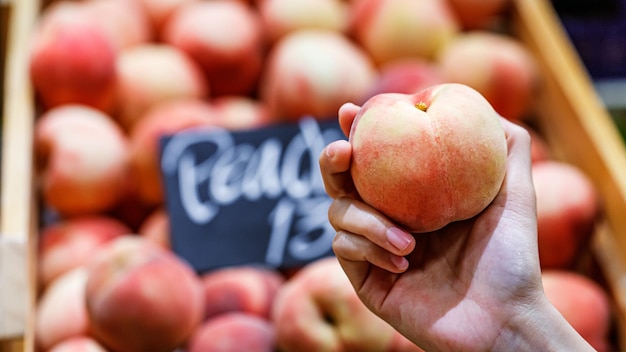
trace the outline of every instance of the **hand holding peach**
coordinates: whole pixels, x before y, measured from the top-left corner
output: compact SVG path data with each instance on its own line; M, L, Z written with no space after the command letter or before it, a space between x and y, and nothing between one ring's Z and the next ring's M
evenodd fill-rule
M575 332L559 312L551 305L541 289L541 273L537 248L535 199L530 168L530 137L524 129L502 118L508 148L507 173L499 192L487 208L471 219L452 223L437 231L412 235L399 227L385 215L361 201L352 181L349 164L354 150L348 141L342 140L331 143L320 156L320 165L327 192L334 199L329 210L329 220L337 232L333 245L333 249L358 295L368 308L388 322L409 339L426 350L503 351L520 350L565 350L592 351L591 346ZM339 123L346 134L360 107L348 103L339 112ZM549 333L539 327L551 326Z

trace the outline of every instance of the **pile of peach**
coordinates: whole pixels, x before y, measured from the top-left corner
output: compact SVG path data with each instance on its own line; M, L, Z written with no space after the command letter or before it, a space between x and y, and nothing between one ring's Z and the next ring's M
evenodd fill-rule
M281 122L292 122L305 115L332 120L343 102L362 103L375 94L385 92L412 93L436 83L457 82L471 86L483 94L502 116L522 124L533 115L533 97L542 78L531 53L519 42L504 33L508 0L81 0L55 0L43 8L33 35L30 72L40 114L36 119L35 142L38 188L45 211L38 257L39 299L36 324L36 343L40 351L135 351L270 351L342 350L341 345L372 350L419 351L358 303L355 294L333 258L318 261L287 275L277 270L257 267L235 267L197 274L169 248L169 227L158 164L158 137L190 128L222 127L234 130L253 129ZM608 294L597 282L573 270L593 235L593 225L601 211L597 193L587 176L573 166L554 159L540 135L533 132L533 175L537 193L539 252L545 275L545 291L573 325L599 350L608 350L611 319Z

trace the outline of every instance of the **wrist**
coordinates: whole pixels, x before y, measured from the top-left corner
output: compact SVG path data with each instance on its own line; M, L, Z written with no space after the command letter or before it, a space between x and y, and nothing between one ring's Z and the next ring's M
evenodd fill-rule
M503 329L494 344L493 351L596 351L574 329L542 293L536 302L520 309Z

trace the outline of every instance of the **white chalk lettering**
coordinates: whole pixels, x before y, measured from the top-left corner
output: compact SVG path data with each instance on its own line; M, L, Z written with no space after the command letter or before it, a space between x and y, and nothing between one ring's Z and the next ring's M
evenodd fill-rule
M330 201L325 192L319 169L318 158L326 144L342 137L336 129L322 131L314 118L305 118L300 121L297 132L287 140L272 135L257 145L245 142L237 143L233 133L224 129L192 130L173 135L162 152L162 168L165 178L177 180L176 188L182 209L190 221L199 226L208 224L219 214L220 208L243 200L254 202L263 198L277 201L267 218L270 228L270 237L265 257L267 264L280 266L286 254L297 260L309 260L328 252L334 232L327 219L327 211Z
M174 135L163 152L162 163L164 173L169 174L177 172L182 205L189 218L199 225L209 223L219 211L219 207L228 205L241 199L253 201L263 197L274 199L286 194L293 198L302 198L325 193L320 175L317 159L324 146L329 142L313 118L301 120L299 131L283 148L279 138L269 138L257 147L245 143L236 145L232 134L224 129L196 130ZM203 154L208 154L207 158L200 161L195 148L203 148Z

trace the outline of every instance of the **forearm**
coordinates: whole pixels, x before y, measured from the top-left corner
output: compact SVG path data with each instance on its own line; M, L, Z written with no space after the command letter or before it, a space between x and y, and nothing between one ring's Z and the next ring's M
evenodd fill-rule
M541 303L528 310L526 313L520 314L514 317L509 327L504 329L496 341L494 345L493 351L574 351L578 352L591 351L595 351L595 349L577 333L559 312L544 298Z

